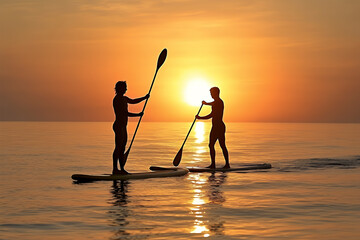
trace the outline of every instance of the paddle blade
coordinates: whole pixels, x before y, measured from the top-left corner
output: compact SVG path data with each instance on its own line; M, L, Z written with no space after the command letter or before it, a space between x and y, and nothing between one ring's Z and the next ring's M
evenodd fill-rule
M162 66L166 59L167 55L167 49L165 49L167 48L163 49L159 56L157 64L157 69L158 69Z
M182 156L182 149L183 151L182 147L178 152L173 161L173 165L176 166L178 166L181 160Z

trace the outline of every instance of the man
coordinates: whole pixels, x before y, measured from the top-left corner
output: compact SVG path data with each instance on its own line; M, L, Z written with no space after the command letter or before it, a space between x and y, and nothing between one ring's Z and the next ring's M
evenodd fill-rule
M137 113L132 113L128 112L128 103L133 104L139 103L145 99L149 98L149 94L143 97L135 99L132 99L124 95L127 90L127 86L125 81L118 81L115 86L116 95L113 100L113 106L116 118L113 125L113 129L115 133L115 148L113 154L113 169L112 174L129 174L124 168L126 162L124 157L125 149L127 141L127 129L128 117L138 117L143 115L143 112ZM121 170L119 170L117 165L118 159L120 166Z
M218 139L226 162L223 168L230 168L228 152L225 142L225 134L226 128L223 120L224 104L220 97L219 98L220 90L217 86L210 89L210 93L214 101L209 103L202 100L202 104L207 105L212 105L212 111L209 115L201 117L199 115L195 115L197 119L208 119L212 118L212 128L210 134L209 145L211 160L211 165L207 167L212 169L216 168L215 159L215 144Z

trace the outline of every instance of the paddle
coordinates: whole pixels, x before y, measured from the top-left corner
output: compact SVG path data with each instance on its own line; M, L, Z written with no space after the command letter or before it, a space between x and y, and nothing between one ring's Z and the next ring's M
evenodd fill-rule
M180 149L175 157L173 161L173 165L176 166L178 166L181 160L182 156L182 151L186 141L189 135L196 120L196 116L191 126L183 143ZM198 111L197 115L199 114L203 105L203 103L200 107L199 111Z
M158 71L165 61L167 56L167 48L163 49L158 58L157 66L156 71L154 75L153 80L150 87L148 94L150 94ZM134 140L138 129L143 116L140 116L138 123L136 128L132 139L128 149L124 155L124 165L125 165ZM146 106L149 99L150 98L146 99L142 112L144 112Z

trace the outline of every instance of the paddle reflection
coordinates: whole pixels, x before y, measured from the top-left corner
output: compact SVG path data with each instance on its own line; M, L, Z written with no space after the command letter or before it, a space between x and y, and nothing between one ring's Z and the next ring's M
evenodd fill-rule
M193 188L194 196L193 194L192 205L190 208L191 214L195 216L193 227L190 232L193 233L202 234L205 238L213 235L218 236L224 235L224 223L221 218L217 213L216 215L217 210L226 200L222 191L221 190L221 185L225 182L226 178L226 173L221 173L218 175L214 173L207 177L203 172L198 174L191 174L188 179L191 181Z
M128 199L128 194L127 196L129 181L114 181L110 191L112 193L112 197L109 202L111 204L114 206L109 212L111 219L110 225L117 228L112 239L123 239L124 236L128 236L131 234L126 231L126 227L129 223L126 218L129 216L130 212L127 206L129 200Z

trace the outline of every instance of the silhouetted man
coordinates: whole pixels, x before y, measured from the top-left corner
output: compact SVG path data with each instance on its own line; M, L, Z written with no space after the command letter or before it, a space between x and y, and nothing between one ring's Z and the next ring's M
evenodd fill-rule
M214 87L209 90L214 101L209 103L202 101L203 105L212 105L212 111L209 115L201 117L197 115L196 116L197 119L208 119L212 118L212 128L210 134L209 145L211 160L211 165L207 168L216 168L215 159L215 144L218 139L225 159L226 165L222 168L230 168L228 152L225 142L225 134L226 128L223 120L224 104L220 97L219 98L220 90L218 87Z
M125 81L118 81L115 86L116 95L113 100L113 106L116 117L115 121L113 125L113 129L115 133L115 148L113 154L113 174L129 174L124 168L125 164L125 160L124 156L127 139L127 129L128 117L138 117L143 115L143 112L137 113L132 113L128 112L128 103L133 104L139 103L145 99L149 98L149 94L143 97L135 99L132 99L124 95L127 90L127 86ZM118 159L120 166L121 170L118 169L117 164Z

